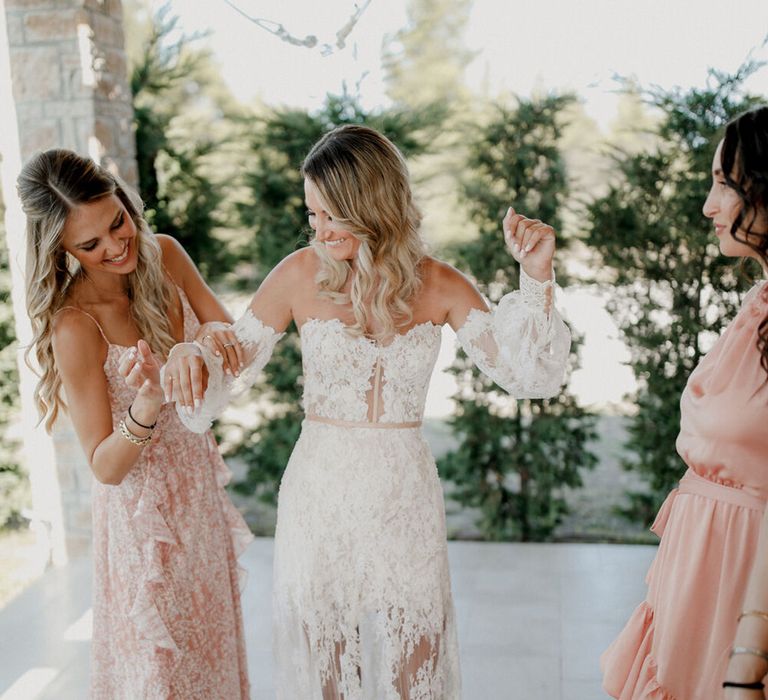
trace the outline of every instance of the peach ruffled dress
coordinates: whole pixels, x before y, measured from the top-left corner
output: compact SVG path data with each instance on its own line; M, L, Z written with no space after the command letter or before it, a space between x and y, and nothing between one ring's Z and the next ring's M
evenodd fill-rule
M105 485L94 480L92 503L94 568L91 697L95 700L247 700L249 689L239 590L240 573L236 558L253 537L224 490L230 476L211 433L192 434L181 424L171 403L162 408L153 439L120 485ZM108 382L114 426L124 417L135 393L118 373L119 358L126 348L104 339L109 344L104 369ZM193 339L199 324L183 292L179 289L184 315L185 338Z
M601 658L605 689L612 697L624 700L713 700L720 697L723 678L756 549L762 515L768 496L768 388L756 346L758 326L768 312L768 285L760 283L749 292L738 315L692 373L681 398L681 428L676 447L688 468L679 485L666 499L651 529L661 537L660 547L647 575L648 593L623 630Z

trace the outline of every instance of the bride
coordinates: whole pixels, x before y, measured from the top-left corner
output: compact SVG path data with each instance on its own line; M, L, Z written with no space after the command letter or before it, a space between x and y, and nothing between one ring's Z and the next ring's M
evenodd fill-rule
M421 217L413 201L406 165L398 149L386 137L367 127L347 125L327 133L311 150L302 167L309 223L315 234L311 246L293 253L276 266L256 292L245 314L233 325L205 324L194 342L178 344L164 369L165 395L176 401L179 416L193 432L203 432L235 393L251 384L268 360L276 342L292 319L300 330L303 358L305 420L280 486L274 569L274 642L277 697L287 700L452 700L460 697L459 659L448 568L443 496L435 465L420 427L428 383L439 350L442 324L451 324L461 345L479 368L515 397L549 397L559 391L570 346L570 333L553 306L555 233L550 226L508 210L503 222L505 242L520 265L520 289L506 295L492 312L474 286L454 268L426 254L419 232ZM221 358L237 352L241 371L224 373Z

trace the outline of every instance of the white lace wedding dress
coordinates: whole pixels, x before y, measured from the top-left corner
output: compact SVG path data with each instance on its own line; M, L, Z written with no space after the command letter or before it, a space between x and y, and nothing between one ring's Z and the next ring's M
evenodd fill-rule
M419 324L384 345L348 333L340 320L309 319L301 328L306 419L280 485L274 568L274 617L275 688L280 700L457 700L460 696L459 659L447 557L443 496L435 465L420 428L428 384L440 345L441 327L428 322ZM521 274L521 290L505 296L493 313L473 310L458 333L459 343L480 368L515 397L548 397L560 390L571 337L556 310L545 313L545 286ZM280 335L247 312L233 326L248 355L248 368L237 381L222 375L220 361L204 348L210 379L203 406L192 418L179 411L181 419L196 433L206 429L234 392L250 384L267 361Z

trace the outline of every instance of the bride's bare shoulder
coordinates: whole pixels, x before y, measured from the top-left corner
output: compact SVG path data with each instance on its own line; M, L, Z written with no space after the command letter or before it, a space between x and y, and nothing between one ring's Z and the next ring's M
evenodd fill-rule
M319 261L316 252L308 246L295 251L284 258L273 268L268 277L275 281L291 284L301 284L313 281L319 266Z
M426 256L422 263L422 297L424 305L429 308L431 315L445 319L455 330L460 327L472 307L483 310L488 309L481 295L471 280L452 265L431 256Z
M425 291L451 295L465 291L469 288L475 289L469 278L452 265L432 256L426 256L421 260L420 269L422 283Z

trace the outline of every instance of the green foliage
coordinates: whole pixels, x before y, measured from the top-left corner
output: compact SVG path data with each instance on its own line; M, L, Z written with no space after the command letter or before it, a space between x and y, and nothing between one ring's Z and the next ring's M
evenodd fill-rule
M548 538L567 510L562 488L582 486L580 470L593 467L597 460L586 444L595 437L593 417L580 408L566 389L551 400L514 400L485 378L461 352L451 371L458 377L457 411L451 423L461 445L439 461L441 473L456 485L451 495L462 504L481 510L478 524L487 538L497 540L540 540ZM550 96L535 101L521 100L514 109L498 106L492 119L477 131L471 147L464 192L472 218L481 232L478 238L455 249L458 262L474 275L480 290L494 302L519 284L518 266L503 244L500 222L508 206L560 227L559 209L567 194L566 172L558 146L562 126L559 117L572 98L565 96Z
M251 143L252 162L246 177L247 199L238 205L243 224L253 232L240 254L241 259L249 263L250 275L241 281L252 291L282 258L309 242L303 195L303 184L299 171L302 160L321 135L336 125L351 123L369 125L383 132L398 145L406 157L425 152L429 143L429 132L439 123L442 113L439 109L428 107L421 110L366 112L351 95L345 93L339 96L329 95L323 108L317 113L287 109L272 112L261 118L252 117L253 133ZM248 466L247 477L235 487L242 493L252 493L268 503L275 503L279 482L291 451L299 435L302 413L300 405L302 369L298 334L292 324L265 370L266 387L259 387L253 396L259 409L259 425L229 450L228 455L242 458Z
M442 102L453 103L467 96L463 86L463 76L466 65L473 59L473 53L462 46L472 4L472 0L408 0L408 24L394 36L394 42L388 46L383 55L383 64L386 71L389 96L398 104L414 107Z
M21 508L27 504L28 494L27 478L16 459L17 444L6 436L6 432L13 417L19 408L17 352L10 288L11 284L9 266L8 252L3 225L3 208L0 203L0 529L21 525Z
M221 110L207 89L211 82L206 72L210 61L208 53L191 49L189 45L196 38L178 34L177 18L170 15L169 5L163 5L154 17L131 74L140 191L146 207L146 217L153 230L171 235L179 240L207 278L222 274L232 264L226 248L218 243L214 234L216 228L226 223L226 217L222 210L222 180L215 178L215 156L221 148L223 137L215 135L206 123L212 109L214 118L221 118Z
M702 215L702 206L710 185L711 161L726 122L759 101L742 95L741 84L759 66L747 65L731 77L714 71L706 88L645 91L646 100L663 114L655 129L656 145L636 154L617 152L615 156L619 177L606 194L587 206L590 224L587 242L599 253L605 266L612 270L616 281L609 307L631 352L631 362L640 386L636 398L638 413L631 421L627 446L633 457L624 462L625 468L639 472L651 491L629 493L630 506L624 512L629 517L649 524L666 494L674 486L686 468L674 449L680 421L679 400L688 377L715 336L719 334L736 309L740 282L729 260L720 255L710 222Z

